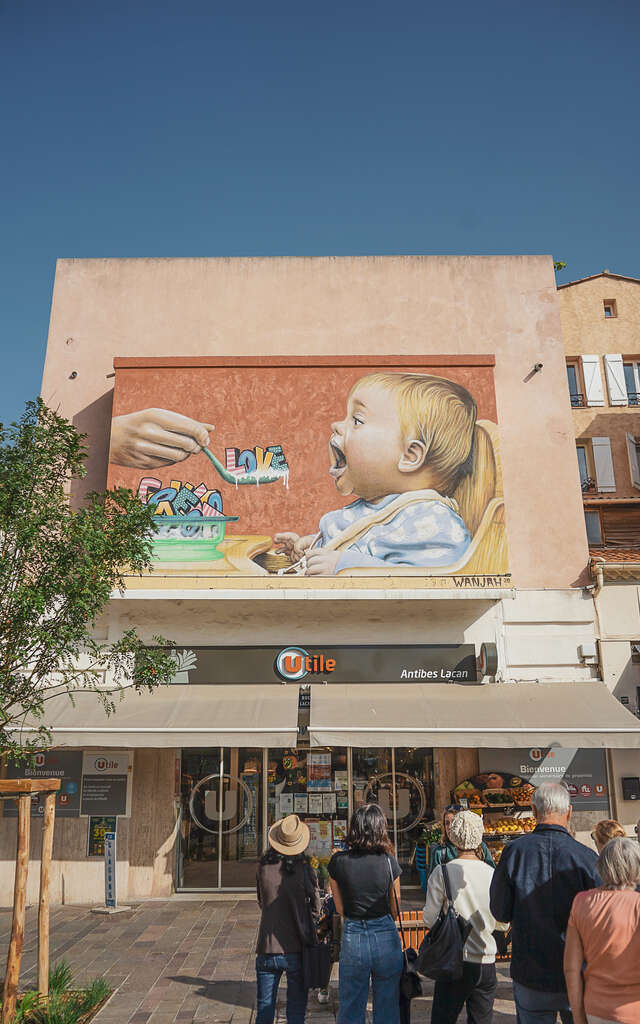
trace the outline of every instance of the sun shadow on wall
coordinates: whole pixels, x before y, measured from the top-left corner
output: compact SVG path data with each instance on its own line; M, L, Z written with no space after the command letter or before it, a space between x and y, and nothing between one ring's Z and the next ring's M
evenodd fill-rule
M71 488L71 499L73 507L79 507L86 492L104 490L106 486L113 398L113 388L82 410L73 418L73 424L80 433L87 434L86 443L88 450L88 456L86 464L87 474L83 480L73 480Z

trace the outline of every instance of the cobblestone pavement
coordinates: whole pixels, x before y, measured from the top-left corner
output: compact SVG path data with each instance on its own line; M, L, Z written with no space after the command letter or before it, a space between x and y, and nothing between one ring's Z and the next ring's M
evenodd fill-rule
M258 908L254 902L230 899L223 902L176 899L138 903L130 911L110 917L99 916L82 907L59 907L52 909L52 964L64 957L69 961L79 984L104 974L116 992L94 1020L100 1024L253 1024L255 995L254 946L258 922ZM35 985L37 908L29 908L21 978L21 990ZM496 1024L516 1021L507 968L499 967L500 981L494 1016ZM312 992L307 1015L308 1024L333 1024L337 1011L337 974L331 985L330 1004L321 1007ZM10 925L10 911L0 909L0 963L5 963ZM428 1024L431 1000L429 995L413 1003L412 1021L416 1024ZM280 1024L285 1022L284 1004L285 988L282 984L277 1019Z

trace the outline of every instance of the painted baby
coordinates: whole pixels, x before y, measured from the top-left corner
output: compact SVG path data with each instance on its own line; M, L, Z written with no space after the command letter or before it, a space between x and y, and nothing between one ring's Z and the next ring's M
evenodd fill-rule
M430 567L447 566L462 558L470 544L470 534L452 495L463 476L471 472L477 405L465 387L443 378L417 373L378 372L362 377L349 392L345 419L331 425L329 472L340 495L357 495L355 502L321 516L318 535L302 536L290 532L276 534L275 541L293 562L306 557L306 575L332 575L346 568L405 566Z

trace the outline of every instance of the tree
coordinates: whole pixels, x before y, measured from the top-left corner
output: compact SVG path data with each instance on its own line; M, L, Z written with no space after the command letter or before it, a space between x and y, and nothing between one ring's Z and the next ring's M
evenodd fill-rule
M70 481L85 476L86 435L79 434L73 425L39 400L27 403L22 419L6 427L0 423L0 753L19 761L52 743L44 718L49 699L66 693L72 703L77 690L93 690L109 715L127 683L140 692L168 682L175 673L175 664L162 637L154 636L154 647L148 647L131 628L114 642L101 642L94 634L94 626L114 590L124 590L124 573L140 574L151 565L153 508L144 505L124 487L87 495L81 507L73 509L69 497ZM23 740L19 730L27 719L34 728Z

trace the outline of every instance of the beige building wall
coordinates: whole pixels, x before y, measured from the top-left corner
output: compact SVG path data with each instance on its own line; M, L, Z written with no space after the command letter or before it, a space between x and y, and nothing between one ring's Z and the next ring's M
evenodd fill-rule
M299 259L194 259L64 260L58 261L42 393L45 399L90 435L91 454L87 487L101 488L105 483L114 356L232 355L357 355L495 354L495 384L501 439L510 565L517 587L570 587L583 578L587 557L577 470L573 471L573 426L566 394L558 303L551 257L538 256L448 257L430 256ZM537 362L544 364L541 373L530 374Z
M169 895L172 891L175 859L176 806L174 800L175 759L178 753L174 750L136 749L134 753L131 810L131 818L118 818L117 839L117 889L119 903L138 896L161 897ZM104 903L104 858L87 858L88 817L66 818L58 817L55 823L53 854L50 877L51 903ZM0 906L12 906L17 824L17 818L2 818L0 830ZM32 817L27 902L34 905L38 902L41 847L41 821Z

